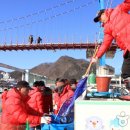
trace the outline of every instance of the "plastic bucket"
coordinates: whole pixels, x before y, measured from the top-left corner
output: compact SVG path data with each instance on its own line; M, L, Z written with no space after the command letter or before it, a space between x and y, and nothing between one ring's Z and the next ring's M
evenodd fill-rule
M51 115L52 121L52 123L50 124L41 124L41 130L74 130L74 122L66 124L59 124L55 123L54 119L56 118L56 115Z
M74 130L74 123L69 123L71 124L42 124L41 126L41 130Z
M98 76L96 77L97 91L100 92L108 92L109 88L110 80L111 82L111 77L103 76Z

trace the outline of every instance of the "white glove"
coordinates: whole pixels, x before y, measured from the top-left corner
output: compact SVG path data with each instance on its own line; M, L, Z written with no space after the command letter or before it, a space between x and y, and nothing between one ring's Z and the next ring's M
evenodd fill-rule
M41 116L41 123L50 124L51 122L51 117L47 116L43 116L42 118Z
M92 63L96 63L98 60L98 58L96 57L92 57L91 61Z

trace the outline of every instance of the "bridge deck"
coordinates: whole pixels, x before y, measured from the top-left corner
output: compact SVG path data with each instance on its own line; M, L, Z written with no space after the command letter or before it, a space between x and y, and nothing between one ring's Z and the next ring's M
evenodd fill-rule
M15 50L15 51L22 50L20 51L27 50L55 50L60 49L58 50L68 49L66 50L70 49L68 50L73 49L94 49L97 44L96 44L90 43L64 43L58 44L54 43L56 44L51 43L47 43L45 44L42 43L38 44L14 44L16 45L10 44L10 45L8 44L0 45L0 50L3 51L8 51L6 50L10 51ZM112 51L116 50L117 46L116 44L112 44L109 50L114 50ZM102 45L100 44L98 44L98 45Z

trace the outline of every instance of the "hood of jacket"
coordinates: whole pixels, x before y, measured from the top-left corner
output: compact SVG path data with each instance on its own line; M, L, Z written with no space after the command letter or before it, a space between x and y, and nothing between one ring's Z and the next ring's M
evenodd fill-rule
M12 88L12 89L8 91L6 98L9 99L7 98L13 97L26 101L29 99L29 96L24 96L16 89L18 88Z
M30 90L29 95L30 96L36 93L37 92L42 92L39 88L35 87L31 87L34 89L32 90Z

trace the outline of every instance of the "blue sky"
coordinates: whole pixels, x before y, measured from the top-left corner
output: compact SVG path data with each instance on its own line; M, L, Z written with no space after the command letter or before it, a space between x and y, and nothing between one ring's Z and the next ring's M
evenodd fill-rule
M23 43L28 44L28 37L31 33L33 35L35 40L38 36L42 36L44 42L49 42L53 43L62 42L77 42L77 43L89 41L90 42L94 42L97 37L97 34L99 30L99 24L95 24L93 21L93 17L95 17L97 11L100 7L98 1L94 0L36 0L20 0L22 1L14 0L11 1L7 0L1 0L0 16L0 44L5 44L3 43L10 44L12 40L12 44ZM12 51L0 52L1 60L0 62L24 69L29 69L39 64L47 62L54 62L60 57L66 55L79 59L86 59L86 50L66 50L62 51L58 50L56 52L43 50L44 51L35 51ZM120 73L120 69L122 64L122 51L118 50L113 60L112 59L106 60L106 64L116 67L116 73ZM124 0L113 0L112 7L114 7ZM90 2L89 5L82 8L82 6ZM37 21L42 20L42 23ZM107 6L106 2L104 6ZM74 9L78 9L75 12ZM68 12L65 15L64 12ZM63 14L60 17L59 14ZM34 24L30 23L34 22ZM107 0L110 1L112 0Z

